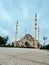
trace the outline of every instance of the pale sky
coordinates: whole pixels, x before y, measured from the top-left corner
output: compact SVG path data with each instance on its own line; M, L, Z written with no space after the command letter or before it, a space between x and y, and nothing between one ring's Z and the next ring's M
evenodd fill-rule
M8 34L9 39L8 43L12 43L10 42L14 41L15 35L15 31L16 21L18 20L19 25L18 30L18 38L16 39L18 39L22 38L25 34L25 30L34 37L34 17L36 12L37 16L37 24L38 22L37 27L41 28L40 29L40 43L43 44L43 36L47 36L47 40L46 43L49 43L49 0L0 0L0 36L7 36Z

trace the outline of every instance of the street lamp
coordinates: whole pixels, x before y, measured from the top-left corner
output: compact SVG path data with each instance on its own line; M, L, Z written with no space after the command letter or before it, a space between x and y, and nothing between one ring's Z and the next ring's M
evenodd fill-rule
M45 47L45 45L47 37L43 37L44 43L43 42L43 47Z

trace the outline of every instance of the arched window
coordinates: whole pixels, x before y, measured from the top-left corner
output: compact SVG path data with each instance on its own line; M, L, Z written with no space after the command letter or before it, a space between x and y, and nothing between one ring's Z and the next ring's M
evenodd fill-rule
M26 40L25 45L27 47L29 47L29 44Z

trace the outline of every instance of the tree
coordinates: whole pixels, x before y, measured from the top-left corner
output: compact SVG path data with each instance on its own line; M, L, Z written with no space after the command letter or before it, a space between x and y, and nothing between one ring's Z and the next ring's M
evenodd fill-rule
M4 37L0 36L0 46L5 46L8 40L8 36Z
M45 49L48 49L49 51L49 45L48 43L45 47Z
M12 42L11 47L14 47L14 42Z

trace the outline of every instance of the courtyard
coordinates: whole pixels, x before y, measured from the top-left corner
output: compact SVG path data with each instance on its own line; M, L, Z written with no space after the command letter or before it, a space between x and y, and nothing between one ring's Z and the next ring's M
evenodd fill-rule
M21 48L1 48L0 46L0 65L49 65L49 51L45 50L35 49Z

